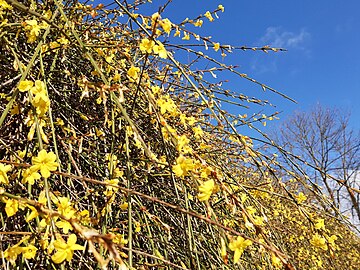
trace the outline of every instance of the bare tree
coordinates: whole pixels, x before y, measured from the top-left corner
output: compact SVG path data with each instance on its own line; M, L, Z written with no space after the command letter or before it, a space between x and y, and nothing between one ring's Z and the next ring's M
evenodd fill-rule
M360 152L360 133L350 128L349 123L350 114L345 114L336 109L325 108L319 105L308 112L298 112L282 124L275 136L277 141L284 149L293 154L300 156L304 165L300 168L305 171L312 181L324 189L336 207L338 207L343 214L350 216L350 222L358 227L360 224Z

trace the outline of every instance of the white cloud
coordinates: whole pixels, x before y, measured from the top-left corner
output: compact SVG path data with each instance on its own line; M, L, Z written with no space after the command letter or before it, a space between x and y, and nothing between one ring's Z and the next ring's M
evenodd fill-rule
M310 38L311 34L304 29L302 29L298 32L294 32L286 31L281 27L268 27L264 36L260 38L260 43L264 44L265 45L269 45L273 47L292 48L304 49L304 45L306 41Z
M296 54L307 57L311 57L311 52L307 45L307 43L311 37L310 33L304 29L305 28L293 32L284 30L284 28L279 26L277 27L268 27L265 32L265 33L257 42L257 46L263 46L268 45L271 47L288 49L290 51L297 51ZM257 55L252 59L251 64L251 69L258 74L271 72L273 73L278 71L278 56L282 54L280 53L276 54L271 54L271 58L265 59L264 55ZM299 70L290 70L291 74L295 75Z

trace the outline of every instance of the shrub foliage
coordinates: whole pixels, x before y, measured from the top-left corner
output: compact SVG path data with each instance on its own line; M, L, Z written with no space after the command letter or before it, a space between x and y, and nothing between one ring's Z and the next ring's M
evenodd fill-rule
M176 23L162 15L170 1L159 7L159 13L147 15L137 13L149 4L144 1L119 1L97 5L75 1L32 1L0 0L0 57L1 61L0 102L0 156L1 254L3 269L56 269L62 267L80 269L110 268L131 269L359 269L359 238L350 231L344 220L306 176L285 170L277 159L277 152L290 156L264 135L262 143L275 150L270 155L256 147L260 142L237 132L243 126L256 128L252 123L273 120L273 115L233 115L221 108L221 103L236 105L242 110L257 105L268 106L267 101L226 90L215 75L226 71L258 85L260 89L282 94L217 59L238 49L276 53L284 49L267 47L251 48L222 45L198 34L197 29L218 19L224 10L222 5L195 18ZM185 54L192 60L185 62Z

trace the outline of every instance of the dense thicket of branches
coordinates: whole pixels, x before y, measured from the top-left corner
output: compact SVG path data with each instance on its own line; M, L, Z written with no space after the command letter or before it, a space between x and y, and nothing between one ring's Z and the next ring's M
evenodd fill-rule
M229 102L243 108L256 104L266 106L268 102L224 89L211 75L223 71L231 72L246 80L259 84L259 89L275 90L222 63L220 54L233 52L237 47L221 45L190 30L214 20L224 9L220 4L214 11L177 23L158 14L137 14L137 9L147 1L116 1L108 5L93 6L75 1L30 1L0 0L1 58L0 134L1 262L4 269L20 268L25 269L61 268L88 269L102 268L139 269L359 269L359 238L351 232L341 218L313 203L303 194L310 194L326 206L329 201L316 189L308 185L304 174L286 169L273 154L268 155L254 148L252 139L237 132L237 126L252 125L253 121L271 120L273 116L255 115L249 118L243 114L236 116L221 109L219 104ZM174 45L179 35L184 41L191 39L200 44L201 51L195 51L185 45ZM187 53L191 64L183 64L173 57ZM264 46L253 50L277 52L281 49ZM212 57L206 55L208 48L219 54ZM276 149L276 145L269 139L265 144ZM292 177L281 179L280 170ZM159 8L160 14L170 1Z

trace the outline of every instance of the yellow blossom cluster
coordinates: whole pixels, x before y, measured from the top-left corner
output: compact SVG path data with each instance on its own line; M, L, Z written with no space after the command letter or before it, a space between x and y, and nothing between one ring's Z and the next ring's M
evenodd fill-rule
M142 17L143 23L143 24L147 29L151 29L153 30L155 35L157 36L161 35L162 31L157 27L159 26L161 27L163 31L169 35L171 31L172 27L172 22L167 18L163 19L162 20L160 15L157 11L156 13L152 14L151 19L150 17L151 25L149 25L149 19L145 17Z
M167 52L163 44L159 41L150 40L147 38L143 38L140 45L140 49L142 52L150 54L153 53L164 59L168 58L167 57Z
M32 158L32 166L24 170L22 174L23 177L22 182L24 183L28 183L31 185L33 185L35 181L41 178L41 176L45 178L50 178L50 172L56 170L59 164L55 161L57 156L52 152L47 153L43 148L38 154L38 156ZM12 166L0 163L0 183L7 185L9 184L7 173L11 170Z
M177 115L178 110L176 105L169 95L164 95L166 96L163 96L157 100L157 104L160 108L161 115L162 114L168 113L173 116Z
M0 15L2 15L2 13L6 10L12 10L13 8L12 6L8 4L5 0L0 0Z
M48 249L49 255L55 248L56 252L51 256L52 262L59 264L65 260L70 261L75 250L84 250L84 247L76 244L77 238L75 234L70 234L67 242L64 241L62 237L58 234L56 240L52 239L50 244L47 238L47 233L45 233L42 242L42 249ZM7 260L14 264L18 256L22 254L25 259L34 259L38 248L34 245L34 241L28 242L29 236L25 236L21 241L14 245L7 248L2 255ZM62 218L69 219L74 218L76 214L77 217L84 221L88 220L89 212L86 210L78 212L72 207L72 204L67 197L57 197L52 193L50 193L52 202L57 206L57 211ZM26 222L29 222L40 215L39 214L36 208L30 205L20 203L15 199L3 199L6 204L5 209L8 217L15 215L19 208L23 209L26 207L32 211L26 218ZM63 230L64 233L68 233L70 229L73 230L72 225L66 220L62 219L55 221L60 217L55 217L54 219L56 227ZM50 225L50 219L46 217L39 222L40 228L49 227ZM45 191L42 191L39 196L38 203L44 205L46 204L47 200L45 195Z
M50 104L50 100L47 94L45 83L39 80L36 80L34 84L34 81L24 80L19 82L18 88L20 92L29 92L33 95L32 100L31 102L34 107L36 110L37 115L40 117L44 116L45 114L49 109Z
M46 29L48 26L48 24L44 21L39 24L37 20L35 19L31 19L33 20L25 20L23 24L23 26L26 32L27 38L28 43L34 43L37 39L42 29Z
M33 242L29 242L29 236L26 236L20 241L16 244L6 249L3 253L3 257L11 263L14 264L17 258L21 253L24 259L34 259L36 255L37 249L33 244L35 244Z

